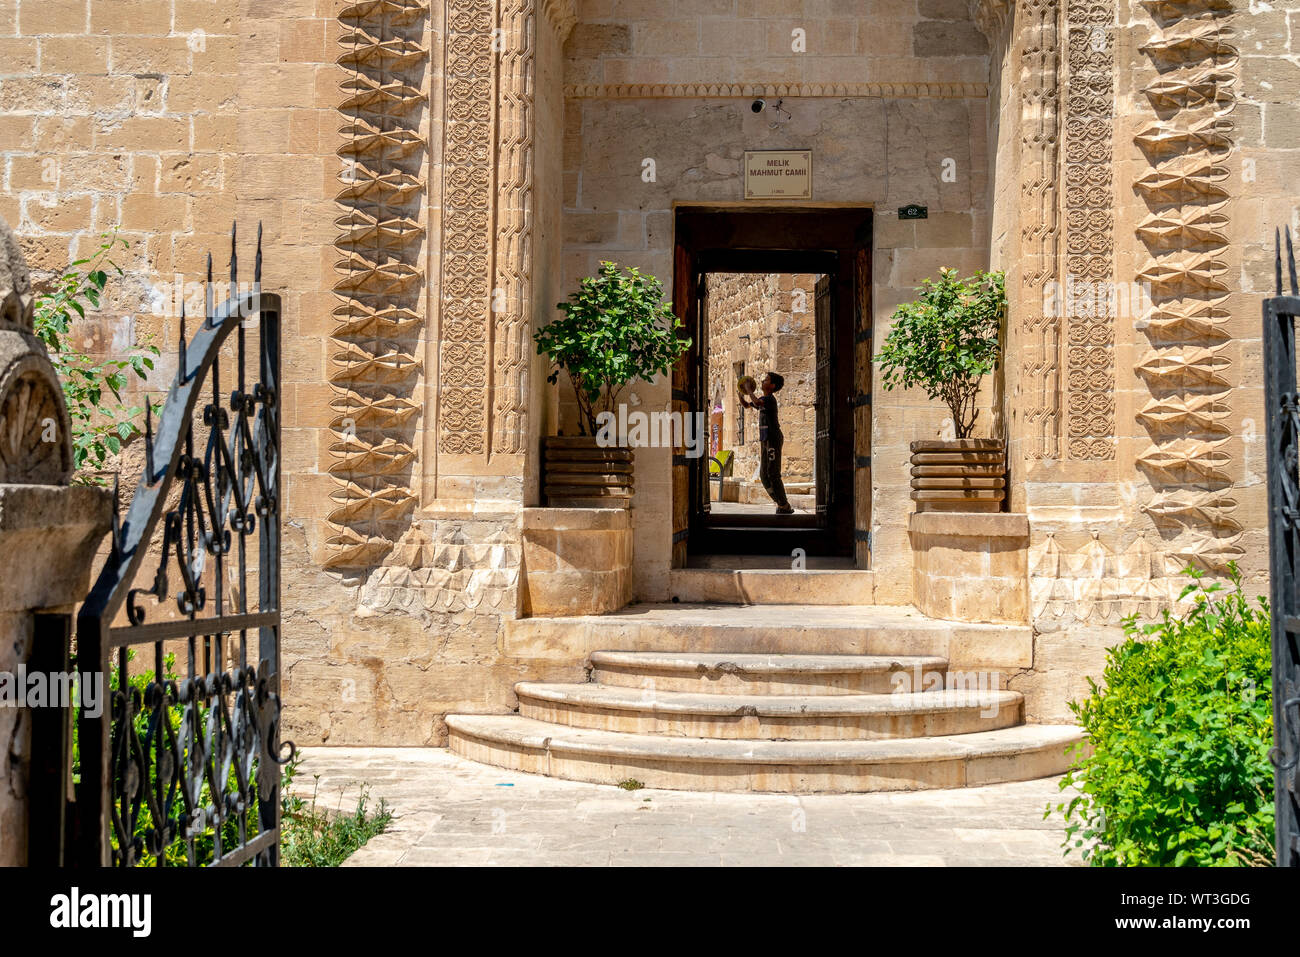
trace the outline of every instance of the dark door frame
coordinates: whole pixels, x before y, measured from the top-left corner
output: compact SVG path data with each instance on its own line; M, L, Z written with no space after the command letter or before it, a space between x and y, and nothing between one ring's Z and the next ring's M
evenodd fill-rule
M855 318L863 305L855 302L862 284L854 271L862 245L870 254L872 209L868 206L840 207L743 207L702 205L675 208L676 253L675 269L689 269L689 277L674 275L674 309L685 322L694 344L675 369L675 400L695 411L706 408L700 378L703 367L701 316L697 292L699 279L708 272L821 273L834 276L833 315L834 359L830 407L833 422L831 494L821 527L745 528L739 522L722 527L703 521L702 501L707 492L707 459L674 458L674 483L674 563L681 564L687 554L789 554L801 547L807 555L852 556L855 548L855 410L863 398L857 394ZM690 503L675 501L685 493Z

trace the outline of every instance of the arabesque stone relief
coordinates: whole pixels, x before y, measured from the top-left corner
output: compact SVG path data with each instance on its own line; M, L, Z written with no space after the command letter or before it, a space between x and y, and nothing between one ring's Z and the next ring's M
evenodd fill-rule
M327 567L365 568L379 564L403 530L416 503L412 475L416 459L413 435L420 404L415 394L422 366L416 351L422 326L424 274L419 265L423 249L425 184L422 171L427 145L421 133L428 54L421 41L429 6L417 0L372 0L347 6L338 16L346 29L340 40L346 50L337 61L351 75L342 83L345 143L337 150L344 162L337 201L346 211L335 222L344 231L335 244L343 256L336 264L337 280L329 380L334 389L330 472L339 481L329 516Z
M1135 190L1152 211L1135 229L1150 255L1138 270L1137 279L1149 285L1155 305L1139 324L1152 348L1138 360L1137 369L1153 397L1136 415L1153 440L1136 458L1155 490L1152 500L1141 506L1165 538L1164 550L1171 561L1194 562L1215 571L1244 553L1238 543L1243 527L1229 514L1238 504L1231 496L1235 464L1228 449L1229 398L1236 379L1227 339L1228 264L1221 258L1228 246L1226 202L1233 124L1222 115L1232 108L1238 51L1228 42L1234 34L1226 21L1233 11L1229 0L1146 0L1156 26L1152 38L1138 47L1149 59L1157 75L1143 88L1158 117L1138 130L1134 140L1151 167L1135 180Z

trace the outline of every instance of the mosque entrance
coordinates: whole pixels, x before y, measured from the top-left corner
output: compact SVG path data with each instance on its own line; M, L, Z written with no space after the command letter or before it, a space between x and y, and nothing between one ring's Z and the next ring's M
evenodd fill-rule
M686 325L693 344L673 371L674 410L695 415L708 428L704 454L693 458L677 450L673 460L674 564L680 566L714 556L805 556L851 560L858 528L868 529L870 484L854 481L858 465L869 467L870 421L869 384L871 211L863 207L793 208L678 207L675 220L674 308ZM859 351L866 353L867 378L856 368ZM859 347L858 329L868 330L864 349Z

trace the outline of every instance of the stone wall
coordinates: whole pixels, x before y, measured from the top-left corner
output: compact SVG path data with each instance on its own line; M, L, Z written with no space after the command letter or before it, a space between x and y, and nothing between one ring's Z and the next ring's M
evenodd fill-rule
M912 298L920 281L948 265L967 273L988 264L986 113L987 45L962 4L908 1L872 3L869 18L857 3L829 3L793 15L787 6L739 0L693 6L679 16L667 5L604 0L579 4L579 21L566 47L565 251L563 285L570 289L604 258L635 265L665 279L672 274L674 204L742 202L741 154L747 149L812 149L815 203L869 205L875 207L873 312L877 349L897 305ZM911 554L905 521L910 510L908 442L944 436L944 410L917 392L873 394L871 561L880 602L907 603L911 597ZM670 452L639 449L635 509L638 598L666 599L671 545ZM636 389L638 399L656 410L670 405L667 380ZM755 95L782 96L790 119L749 110ZM898 221L897 207L914 202L929 206L927 221ZM794 31L802 29L807 53L793 52Z
M814 295L817 277L809 274L711 274L707 277L709 338L707 347L708 377L707 396L710 414L719 398L724 411L720 448L735 451L734 479L756 484L760 462L757 412L743 410L737 398L735 384L737 363L744 363L745 373L759 380L768 369L781 373L785 381L778 396L780 421L785 440L782 466L785 483L812 483L814 474L815 404ZM740 440L739 417L745 416L743 444Z
M1130 0L994 0L974 5L994 48L990 137L995 173L991 263L1008 267L1008 361L1004 379L1013 511L1029 515L1029 609L1035 630L1034 667L1012 683L1026 693L1030 720L1069 720L1063 703L1087 691L1086 676L1100 673L1105 648L1123 637L1117 623L1129 613L1151 618L1178 598L1189 562L1220 578L1237 561L1250 595L1267 591L1259 300L1271 289L1272 223L1297 222L1297 194L1278 174L1296 159L1291 103L1300 85L1288 39L1293 12L1219 9L1175 2L1154 10ZM1114 295L1115 308L1100 307L1095 292Z
M1260 592L1265 558L1259 297L1271 291L1272 226L1299 223L1296 10L1262 7L1212 16L1238 31L1212 54L1218 77L1205 86L1192 46L1170 42L1186 9L1173 2L1159 20L1135 0L984 0L972 18L965 0L703 0L689 4L624 0L401 3L359 39L339 0L0 0L0 213L13 223L40 282L91 250L99 232L117 224L131 243L103 310L75 330L91 355L119 354L151 339L163 352L148 389L160 392L174 375L180 298L189 298L212 250L218 279L225 270L231 220L239 218L245 270L255 222L265 226L265 285L284 299L285 638L287 735L302 742L437 744L446 710L509 710L512 680L537 676L500 652L501 624L523 610L521 509L536 502L540 436L564 425L562 404L529 346L530 333L602 258L671 278L675 206L740 204L744 149L812 149L816 203L873 206L874 347L880 348L892 310L941 267L1009 269L1008 362L983 401L1004 400L1014 511L1029 516L1028 600L1037 635L1029 717L1058 719L1128 612L1153 613L1179 591L1183 562L1203 558L1217 573L1234 557ZM912 600L908 442L945 436L944 409L916 392L873 393L871 562L881 603ZM643 599L666 599L671 545L670 451L638 450L632 593ZM1043 290L1076 274L1089 281L1163 285L1153 315L1050 314ZM365 126L383 77L404 85L402 127L378 150ZM365 222L377 205L345 201L363 179L388 177L383 230ZM643 409L669 408L667 380L634 387ZM397 64L373 50L374 30L405 43ZM753 97L782 98L788 117L749 110ZM914 201L929 206L928 220L898 221L895 210ZM490 50L499 29L509 49Z

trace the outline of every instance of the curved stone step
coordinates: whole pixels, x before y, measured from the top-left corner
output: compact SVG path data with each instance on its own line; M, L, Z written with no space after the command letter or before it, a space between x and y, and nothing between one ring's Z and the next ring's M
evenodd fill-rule
M569 728L514 715L448 715L449 745L454 752L466 758L504 768L602 784L618 784L632 778L649 787L691 790L760 791L785 793L878 791L973 786L1061 774L1070 764L1064 748L1083 739L1080 730L1072 726L1023 726L963 735L885 740L815 741L754 741L671 737Z
M811 740L887 739L968 734L1019 725L1023 712L1023 695L1008 691L969 692L961 690L913 693L796 696L790 695L740 695L675 692L602 685L522 682L515 687L523 717L570 727L639 734L724 739Z
M679 653L891 655L944 657L952 670L1010 673L1033 666L1033 634L1030 626L961 623L928 618L909 606L738 605L664 604L635 604L616 612L603 615L506 619L502 646L508 657L527 659L586 659L594 652L616 649Z
M947 660L937 656L772 654L595 651L588 657L593 667L592 679L600 684L658 691L729 694L820 695L875 694L923 690L946 676Z

